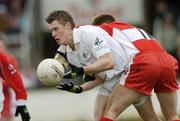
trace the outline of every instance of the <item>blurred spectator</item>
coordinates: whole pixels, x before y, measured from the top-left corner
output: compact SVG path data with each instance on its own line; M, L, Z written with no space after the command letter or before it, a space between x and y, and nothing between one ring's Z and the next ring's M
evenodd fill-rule
M174 24L173 22L173 18L172 14L168 13L167 12L164 16L164 20L162 26L163 24L162 29L163 29L162 34L160 39L162 43L161 43L164 48L172 55L176 58L177 58L177 47L178 49L177 36L178 34L177 29Z
M162 26L163 22L163 18L164 14L168 11L167 6L167 4L163 1L162 0L158 2L156 6L156 14L153 24L154 22L153 27L153 36L161 43L162 43L161 40L161 39L163 28L162 29L163 24Z
M154 20L153 29L153 34L154 36L165 49L173 56L177 59L178 59L178 56L177 51L179 47L177 39L178 35L177 27L176 26L175 22L174 18L175 19L174 15L175 15L173 11L174 11L171 6L172 6L171 4L167 4L167 1L161 0L159 1L158 2L156 8L156 16Z
M7 12L8 14L8 5L7 0L0 0L0 31L4 31L8 29L9 27L8 28L9 25L8 16Z
M2 31L8 33L19 33L20 31L20 21L24 8L26 1L24 0L0 0L0 31Z
M180 9L179 4L180 6L180 1L176 0L174 1L158 0L156 6L156 15L153 24L153 34L154 36L165 49L173 56L177 59L180 64L180 15L179 11ZM179 67L180 69L180 65L179 63Z
M179 65L180 65L180 30L177 38L178 45L177 52L177 53Z

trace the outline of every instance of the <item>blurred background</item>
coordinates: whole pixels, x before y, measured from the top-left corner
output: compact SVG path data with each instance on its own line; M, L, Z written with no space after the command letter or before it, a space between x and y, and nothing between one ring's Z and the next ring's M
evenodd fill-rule
M5 33L7 37L6 42L9 53L10 52L18 59L18 63L22 77L23 77L24 84L28 91L28 106L32 117L32 121L93 121L93 105L97 89L78 95L64 92L58 90L54 87L43 87L37 78L36 71L37 66L41 60L50 57L54 57L58 46L51 36L44 19L48 16L48 14L54 10L61 9L67 10L74 18L76 25L90 24L94 15L101 13L108 13L113 15L117 20L136 25L143 28L155 37L163 47L179 61L180 61L180 0L0 0L0 32ZM136 118L140 120L134 108L130 106L119 118L122 120L131 120L131 118ZM155 96L153 94L153 102L157 113L161 116L160 110ZM178 112L180 115L180 104L178 104ZM21 121L17 117L14 121Z

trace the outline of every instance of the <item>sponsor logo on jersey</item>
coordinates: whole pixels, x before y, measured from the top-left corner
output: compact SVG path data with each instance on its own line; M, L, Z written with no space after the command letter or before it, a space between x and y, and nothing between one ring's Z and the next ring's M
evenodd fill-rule
M99 40L98 36L97 38L96 36L95 45L97 46L101 46L103 44L103 40Z
M88 53L83 52L83 57L87 59L88 55Z

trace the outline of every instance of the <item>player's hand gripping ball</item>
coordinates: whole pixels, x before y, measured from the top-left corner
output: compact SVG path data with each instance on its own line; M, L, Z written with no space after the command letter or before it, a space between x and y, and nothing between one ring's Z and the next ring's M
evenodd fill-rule
M37 75L41 83L46 86L56 86L63 78L64 74L64 70L63 66L60 62L56 60L51 58L49 58L42 60L39 64L37 70Z

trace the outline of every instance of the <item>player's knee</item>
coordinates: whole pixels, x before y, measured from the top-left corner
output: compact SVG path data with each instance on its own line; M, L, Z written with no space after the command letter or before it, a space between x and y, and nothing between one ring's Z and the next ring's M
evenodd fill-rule
M148 100L149 96L142 96L138 102L133 104L135 107L140 107L141 106Z

